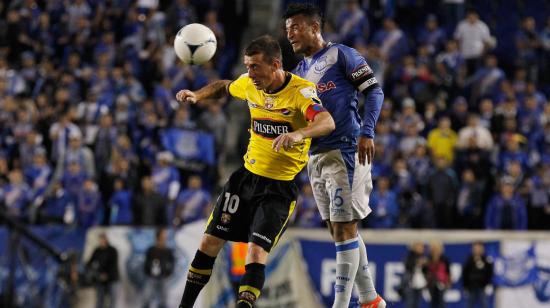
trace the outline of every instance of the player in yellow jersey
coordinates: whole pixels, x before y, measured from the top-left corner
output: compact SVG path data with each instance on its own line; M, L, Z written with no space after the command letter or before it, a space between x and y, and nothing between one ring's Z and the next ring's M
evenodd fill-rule
M329 134L335 127L332 117L322 106L317 96L314 83L282 70L281 50L276 40L269 36L262 36L249 44L245 50L244 63L248 71L235 81L223 80L214 82L197 91L181 90L175 95L179 102L195 103L206 98L218 98L229 95L247 101L251 116L250 139L247 152L244 157L244 166L232 174L219 197L209 220L198 250L189 268L186 285L179 308L191 308L202 288L209 280L216 257L227 240L249 243L244 274L240 284L237 304L238 308L253 306L263 286L265 277L264 271L268 254L286 228L288 220L294 209L299 189L293 180L307 162L311 138Z

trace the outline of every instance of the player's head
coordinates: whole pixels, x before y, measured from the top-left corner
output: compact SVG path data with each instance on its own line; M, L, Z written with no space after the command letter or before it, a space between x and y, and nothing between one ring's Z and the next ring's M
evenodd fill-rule
M315 48L317 40L322 40L321 34L322 24L322 17L319 8L311 4L302 4L294 3L289 5L284 15L286 35L292 46L295 53L302 54L308 56L315 52Z
M166 229L164 229L160 228L162 229L157 229L156 234L156 242L158 247L165 247L168 239L168 234Z
M482 242L480 241L476 241L472 243L472 254L476 256L480 256L484 255L485 251L485 248Z
M107 247L109 244L108 238L106 234L103 232L99 234L99 245L102 247Z
M254 84L257 89L264 90L270 89L270 87L277 78L278 71L280 71L282 67L282 55L280 47L277 41L272 37L268 35L264 35L252 41L245 49L244 63L247 68L248 73Z

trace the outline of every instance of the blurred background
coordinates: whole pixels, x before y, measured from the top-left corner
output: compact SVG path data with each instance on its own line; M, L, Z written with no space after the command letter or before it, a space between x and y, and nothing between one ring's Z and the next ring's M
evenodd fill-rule
M487 0L351 1L343 0L295 1L241 0L5 0L0 3L0 253L0 293L5 307L94 307L124 307L144 304L177 305L190 255L222 184L241 163L249 137L247 105L225 98L207 108L176 104L174 94L182 88L196 90L216 79L233 79L243 73L242 48L254 37L267 33L279 38L284 53L284 68L291 71L298 61L286 39L281 16L289 2L317 3L325 14L324 39L354 47L365 56L384 88L385 100L376 129L376 154L373 167L374 189L369 200L374 212L362 222L373 268L377 268L377 288L394 307L428 307L430 300L429 289L435 285L424 265L440 250L450 261L450 273L440 290L449 307L464 307L476 294L487 299L488 306L503 307L521 293L517 307L547 307L550 303L550 109L550 0ZM268 281L260 307L329 305L332 292L328 263L335 255L316 207L305 172L298 177L302 190L281 257L304 273L304 279L286 275ZM215 58L202 66L187 66L177 59L172 47L174 36L181 27L197 21L213 29L218 42ZM229 307L232 297L231 282L239 278L238 247L229 246L223 262L228 269L213 288L203 307ZM481 250L495 272L464 274L470 251ZM150 261L155 249L171 251L175 261L160 265ZM421 275L415 277L415 261L405 267L409 249L417 251ZM306 284L314 296L305 300L296 290ZM475 240L481 240L482 250L472 248Z

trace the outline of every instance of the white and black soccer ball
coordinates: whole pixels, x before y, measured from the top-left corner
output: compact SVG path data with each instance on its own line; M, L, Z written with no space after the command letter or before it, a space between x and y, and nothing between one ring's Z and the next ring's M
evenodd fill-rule
M213 32L207 27L198 23L193 23L185 26L178 31L174 41L174 47L176 54L180 60L187 64L202 64L210 60L216 52L217 44L216 38Z

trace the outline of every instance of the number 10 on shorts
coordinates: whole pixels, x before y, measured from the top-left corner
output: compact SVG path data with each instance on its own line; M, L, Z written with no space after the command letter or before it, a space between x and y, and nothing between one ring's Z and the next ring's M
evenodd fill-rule
M232 214L233 214L237 211L239 204L239 196L237 195L232 195L228 192L226 192L225 195L225 200L224 205L222 211L224 212L228 212Z

